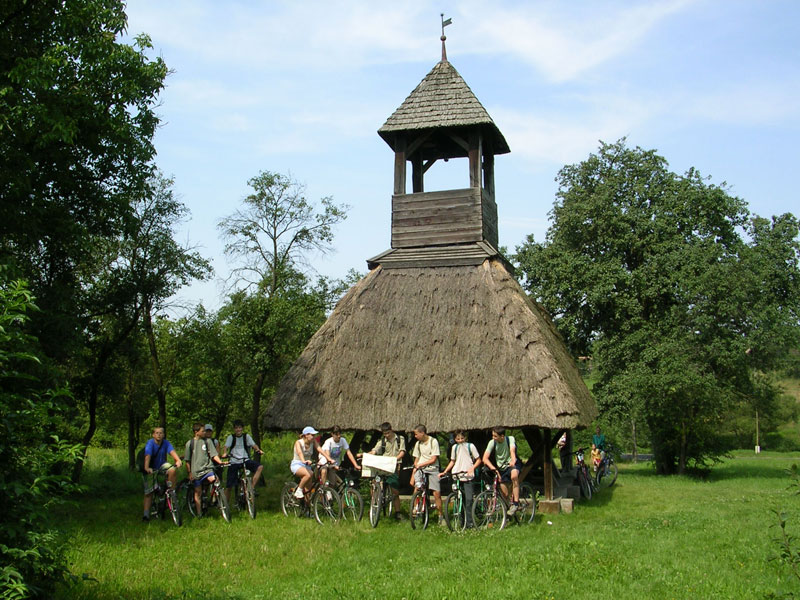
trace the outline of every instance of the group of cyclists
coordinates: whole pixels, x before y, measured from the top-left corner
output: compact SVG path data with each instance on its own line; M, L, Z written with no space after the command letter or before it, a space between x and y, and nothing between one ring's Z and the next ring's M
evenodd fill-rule
M177 470L185 463L190 484L193 488L197 516L202 514L202 497L204 486L215 482L217 467L228 466L225 493L230 502L230 489L236 489L241 473L246 470L252 475L253 487L260 481L263 469L259 461L252 459L253 453L263 454L262 450L245 430L243 422L237 419L233 424L234 430L221 445L214 435L214 426L200 422L193 423L193 437L186 443L182 459L165 436L164 428L155 427L145 447L143 475L144 484L143 521L149 521L157 472L164 473L168 489L176 486ZM475 491L477 469L481 466L499 474L503 494L508 500L508 516L513 516L519 507L521 461L517 454L516 439L499 426L492 428L491 439L481 456L475 445L468 442L465 430L454 430L445 468L440 470L441 451L437 438L428 434L425 425L419 424L412 430L416 441L409 457L414 460L408 484L420 488L424 482L432 493L440 524L444 524L441 494L441 478L451 475L462 483L467 508L471 506ZM334 427L329 438L321 443L316 429L310 426L304 428L293 445L293 456L288 468L298 481L294 494L298 500L308 500L314 484L337 486L339 482L338 471L345 456L357 472L362 468L339 427ZM367 453L396 459L396 469L386 474L385 482L391 488L394 518L401 520L400 491L400 466L407 454L405 438L394 431L389 422L380 424L380 438Z
M166 440L164 428L155 426L152 431L152 439L148 440L144 450L143 479L144 493L142 521L149 522L157 473L161 472L166 474L166 483L168 488L174 489L177 482L177 472L184 463L187 469L188 479L194 490L194 499L197 515L202 515L202 494L205 485L214 483L216 479L215 467L224 466L223 459L229 459L225 491L226 497L230 502L230 490L236 489L241 472L246 469L252 473L253 485L257 484L262 474L263 466L251 458L253 452L260 455L264 453L250 435L244 432L244 424L240 419L233 422L234 433L227 436L221 450L219 442L214 436L214 429L212 425L199 422L192 424L193 437L185 444L183 461L170 442ZM172 458L174 463L168 462L168 457Z

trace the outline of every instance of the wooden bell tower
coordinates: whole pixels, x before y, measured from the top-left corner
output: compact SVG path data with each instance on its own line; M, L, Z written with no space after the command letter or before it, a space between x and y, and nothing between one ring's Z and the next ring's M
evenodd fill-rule
M506 140L464 80L447 59L442 35L442 58L377 132L395 152L392 209L391 250L368 261L371 268L379 264L386 266L409 266L416 259L422 260L421 265L473 264L497 253L498 241L498 221L495 197L494 156L510 152ZM425 174L438 160L465 159L464 188L425 192ZM411 169L411 191L406 190L409 164ZM475 255L470 262L465 262L467 255Z

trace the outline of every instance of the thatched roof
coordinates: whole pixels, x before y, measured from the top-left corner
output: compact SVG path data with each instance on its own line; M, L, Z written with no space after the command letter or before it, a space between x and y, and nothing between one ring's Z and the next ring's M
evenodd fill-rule
M492 426L566 428L588 426L598 411L571 357L549 318L530 300L499 259L487 259L477 266L374 269L347 293L283 379L266 414L267 427L297 430L308 424L324 429L337 425L347 429L371 430L387 419L398 430L407 430L422 422L433 432L457 428L480 429Z
M455 68L448 61L443 60L436 65L377 132L394 150L396 134L414 130L457 128L468 126L482 126L486 132L493 154L504 154L510 151L506 140L485 109Z

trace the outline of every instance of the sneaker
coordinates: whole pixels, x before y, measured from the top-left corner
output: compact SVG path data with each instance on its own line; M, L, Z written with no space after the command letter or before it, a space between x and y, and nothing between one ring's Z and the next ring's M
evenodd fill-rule
M301 488L297 488L294 493L294 497L298 499L303 499L304 495L303 491Z
M144 522L146 523L150 521L150 516L146 515L143 515L142 518L142 522Z
M517 511L519 506L515 503L514 505L513 503L507 512L507 515L510 517L514 515Z
M445 526L446 528L447 524L445 518L442 516L440 516L439 519L439 525L441 526Z
M403 521L403 518L401 514L397 513L396 512L393 516L395 520L395 521L399 522Z

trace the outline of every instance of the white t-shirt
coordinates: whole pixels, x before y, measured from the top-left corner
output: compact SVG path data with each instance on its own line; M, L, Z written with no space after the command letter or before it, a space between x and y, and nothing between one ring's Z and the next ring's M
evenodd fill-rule
M438 440L432 436L428 436L428 440L424 442L418 440L412 452L412 457L420 459L418 462L424 462L429 460L435 456L437 460L421 469L427 473L434 473L439 471L439 464L438 459L440 454L440 450Z
M451 460L455 461L452 471L452 473L462 473L456 476L462 481L469 481L473 479L474 475L471 476L464 473L470 469L478 457L479 459L479 454L475 445L468 442L464 442L459 444L455 444L451 449Z
M333 437L329 437L323 444L321 449L327 451L338 467L341 463L343 457L349 449L349 446L344 437L340 437L339 442L334 442ZM319 464L325 464L329 461L320 453L319 460Z
M242 440L242 438L235 438L235 446L234 443L234 435L228 435L224 445L229 448L229 454L232 463L237 464L244 462L248 457L244 447L243 441L246 441L248 449L252 449L255 443L250 434L243 434L243 437L246 436L246 440Z

